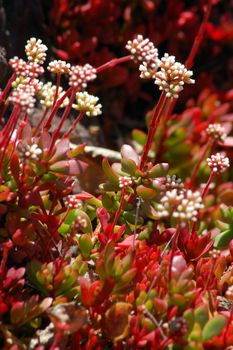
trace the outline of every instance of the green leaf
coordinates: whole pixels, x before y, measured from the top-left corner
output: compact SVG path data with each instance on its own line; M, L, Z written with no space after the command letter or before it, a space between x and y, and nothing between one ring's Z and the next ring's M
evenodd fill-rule
M85 259L87 259L88 258L93 247L93 244L91 238L88 234L84 234L80 236L79 241L79 247L81 251L81 252Z
M215 241L214 246L219 249L226 247L230 242L233 238L233 230L230 230L230 229L221 233L216 237Z
M154 189L146 187L142 185L141 185L136 188L136 191L138 195L139 196L143 199L149 200L155 197L156 193L156 191Z
M147 134L144 132L138 129L134 129L132 132L132 136L133 140L134 140L142 146L144 146L146 142L147 138Z
M220 333L225 326L226 324L226 319L225 317L221 315L217 315L208 321L204 327L203 332L203 340L206 341L212 338Z
M201 305L200 307L196 308L194 313L195 315L195 321L199 323L202 326L200 327L204 327L207 322L209 318L209 316L208 309L206 305Z
M118 177L114 171L113 172L112 168L109 163L107 158L104 158L102 162L102 167L105 174L108 178L111 181L115 183L117 182L118 184Z
M127 173L128 174L132 176L135 176L135 173L137 169L137 166L134 160L126 158L123 158L121 162L122 166L122 171Z
M157 164L151 168L148 172L149 177L154 178L158 177L162 177L166 175L168 171L169 167L168 163L161 163Z

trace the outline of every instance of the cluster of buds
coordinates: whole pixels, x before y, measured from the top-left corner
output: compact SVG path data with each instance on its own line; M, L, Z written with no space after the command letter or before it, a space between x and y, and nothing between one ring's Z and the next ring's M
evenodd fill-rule
M84 90L86 89L87 85L87 83L96 79L96 69L89 64L85 64L84 66L76 65L77 66L72 66L69 72L69 85L78 89L79 91Z
M221 256L221 252L219 250L215 249L214 249L209 252L211 253L209 253L212 258L215 259L219 258Z
M226 298L227 298L233 301L233 285L229 287L228 288L225 294Z
M175 175L167 175L164 180L163 185L162 183L161 189L164 191L170 191L174 189L176 189L182 191L184 187L182 180Z
M126 176L120 176L119 179L119 187L122 188L126 188L131 186L133 182L131 178Z
M26 46L25 47L25 51L29 62L30 61L36 62L39 64L43 64L46 58L46 51L48 50L47 46L42 43L42 40L34 38L30 38L27 42Z
M27 63L22 59L16 56L12 58L8 62L14 71L16 75L16 76L20 76L24 77L26 76L25 71L26 71Z
M70 64L64 61L60 60L55 60L50 62L47 69L52 73L57 74L68 74L70 70L71 66Z
M71 194L73 195L69 195L64 198L64 202L65 206L70 208L71 209L80 209L82 207L82 203L77 197L75 194Z
M28 77L24 78L21 76L20 76L16 78L12 84L12 88L22 90L26 89L30 89L33 96L35 92L36 94L42 89L43 85L43 84L40 80L36 79L32 79Z
M18 88L12 91L11 95L9 97L9 101L13 103L15 105L19 106L22 111L27 113L30 114L33 112L34 107L36 100L34 97L35 91L35 89L31 86L29 84L29 86L22 84L20 84Z
M206 161L212 172L214 172L218 174L221 173L225 172L230 165L229 158L224 155L226 154L218 153L214 155L212 155L206 159Z
M195 222L197 219L198 211L204 207L202 201L201 195L198 191L194 192L187 190L180 193L178 189L174 189L170 191L167 191L161 199L161 203L159 204L157 208L159 216L162 217L172 216L172 217L186 221L191 221Z
M142 35L137 35L137 37L131 41L131 40L128 41L126 45L126 49L130 51L131 57L135 62L141 62L140 68L139 68L141 73L139 77L146 79L152 78L156 72L158 68L158 62L159 64L158 55L158 51L156 47L154 45L148 38L144 39Z
M159 89L165 91L167 97L172 98L178 98L180 93L183 89L185 83L189 84L193 84L195 82L191 77L194 73L191 71L186 69L184 65L180 63L175 61L175 56L169 56L166 52L160 61L159 65L160 69L154 76L155 80L155 84L159 86Z
M226 135L224 127L220 124L219 123L215 123L213 124L209 124L209 125L206 130L207 133L213 140L221 142L224 142L225 138L226 140Z
M23 59L16 57L13 58L9 60L9 65L11 66L15 73L17 77L21 77L26 78L24 77L36 78L44 73L44 68L36 62L25 62Z
M98 104L99 98L95 96L89 94L85 91L83 92L77 92L76 95L76 104L73 104L73 108L74 108L79 111L84 113L88 116L91 117L100 115L103 112L101 111L102 105L100 104Z
M19 158L24 162L28 163L32 161L34 162L38 162L40 161L40 157L42 153L42 150L37 146L39 145L35 144L29 145L28 143L24 142L19 142L17 146L18 154Z
M54 104L54 100L56 92L56 86L54 85L50 82L47 83L42 85L38 93L39 95L41 105L42 105L46 108L52 108L53 104ZM69 99L67 98L65 98L61 105L58 107L62 108L66 107L68 105L69 101ZM63 91L62 87L59 87L58 92L58 94L57 98L59 99L63 96L65 92Z

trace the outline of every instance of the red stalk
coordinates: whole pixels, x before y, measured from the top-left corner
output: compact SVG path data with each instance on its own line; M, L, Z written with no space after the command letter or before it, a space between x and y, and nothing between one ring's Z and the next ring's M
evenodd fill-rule
M161 95L159 100L153 112L152 119L150 123L148 136L147 139L141 159L140 166L140 170L142 170L143 169L149 153L157 127L160 121L166 105L167 100L165 92L164 91Z
M67 138L68 138L79 122L80 122L84 115L84 112L80 112L79 114L69 129L63 136L62 139Z
M68 96L72 93L74 88L72 87L70 87L56 103L53 109L52 110L50 115L45 125L44 124L44 129L48 131L51 126L51 123L53 119L59 108L67 96Z
M49 150L48 154L49 153L51 152L58 137L60 133L61 128L68 116L72 107L72 104L75 98L76 93L76 89L73 89L70 98L69 103L66 108L63 114L57 129L56 130L53 135L52 138L51 144Z
M112 68L121 63L126 62L130 60L131 60L131 56L129 54L128 56L120 57L122 58L117 58L113 59L106 63L102 65L97 68L96 67L96 72L98 73L106 69Z
M207 6L203 20L195 39L191 50L189 55L185 63L187 69L189 69L192 67L193 63L194 60L196 56L202 42L203 41L206 28L210 14L212 6L212 2L213 1L209 0Z
M180 230L180 225L178 224L175 235L174 236L172 240L172 244L171 255L170 261L168 275L168 277L169 285L172 279L172 266L173 260L175 253L175 252L177 245L177 240L179 236Z
M195 166L192 172L190 179L190 188L193 188L195 184L196 176L201 164L205 158L208 151L211 150L211 149L213 145L213 142L210 138L203 148L203 151L200 157L195 165Z
M0 106L6 97L10 89L12 84L16 77L16 76L15 72L8 81L6 86L5 87L5 88L0 96Z
M209 189L209 187L211 183L216 175L216 174L217 173L212 171L207 182L205 187L202 193L202 198L203 200L206 195Z
M55 92L53 106L51 107L54 107L57 101L59 89L60 86L61 74L57 74L56 90Z
M41 126L46 118L47 114L48 114L49 108L46 108L38 124L34 130L33 132L33 136L36 136Z

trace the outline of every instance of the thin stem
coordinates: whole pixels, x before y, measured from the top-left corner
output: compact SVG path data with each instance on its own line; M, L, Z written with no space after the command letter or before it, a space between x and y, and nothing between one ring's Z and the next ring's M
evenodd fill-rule
M6 97L12 85L12 84L16 77L16 76L15 72L8 81L6 86L5 87L5 88L1 94L0 97L0 106Z
M162 134L158 142L157 149L154 161L154 164L159 161L159 157L162 153L163 155L163 145L166 139L167 135L167 124L170 117L174 108L175 103L176 103L175 99L173 99L166 113L164 119L163 117Z
M216 175L216 172L212 171L207 182L205 187L202 193L202 199L204 199L204 198L208 192L209 188L210 185Z
M63 136L62 139L67 138L68 138L73 131L77 125L81 120L83 117L85 113L84 112L80 112L79 114L69 129Z
M72 87L70 87L62 96L56 103L53 109L52 110L50 115L45 125L44 124L44 129L48 131L51 126L51 123L53 119L59 108L65 99L67 97L73 92L74 88Z
M61 74L57 74L56 88L54 96L53 106L51 107L54 107L57 101L59 89L60 87Z
M188 57L185 63L185 64L188 70L189 69L192 67L194 59L196 56L201 44L203 41L204 36L206 29L212 6L212 0L209 0L207 6L203 20L203 21L195 38L192 48Z
M223 342L224 350L227 346L227 334L230 326L233 319L233 307L231 306L230 316L229 316L225 330L223 337Z
M39 122L33 132L33 136L36 136L41 126L46 118L47 114L48 114L49 108L46 108Z
M102 65L97 68L96 67L96 72L99 73L104 70L115 67L117 65L121 63L126 62L131 60L131 56L129 55L127 56L126 56L119 58L112 59L112 60Z
M205 158L208 151L210 151L213 145L213 142L210 138L203 148L202 153L199 158L196 164L195 165L190 178L190 188L193 188L195 184L196 176L200 167L201 164Z
M112 226L112 233L114 233L114 229L117 223L121 213L123 204L124 202L125 192L125 188L122 189L121 197L120 201L119 206L115 215L114 220Z
M136 233L138 220L139 216L139 212L141 204L141 198L139 197L137 197L136 208L135 220L134 225L133 241L132 244L132 251L136 250L135 249Z
M159 100L153 112L152 119L150 123L148 136L147 139L141 159L140 166L140 170L142 170L143 169L148 156L148 154L150 150L156 130L157 127L159 123L165 108L166 102L167 100L165 92L164 91L161 95Z
M169 284L170 284L172 277L172 266L175 253L175 252L177 245L177 240L179 236L180 232L180 225L178 224L175 235L174 236L172 240L172 244L171 255L170 261L168 274L168 278Z
M72 107L72 104L74 100L76 94L76 90L74 89L73 88L70 98L69 103L66 108L62 116L59 124L58 127L54 133L52 137L51 145L50 146L48 154L49 153L51 152L58 137L60 133L62 126L67 118L69 114Z

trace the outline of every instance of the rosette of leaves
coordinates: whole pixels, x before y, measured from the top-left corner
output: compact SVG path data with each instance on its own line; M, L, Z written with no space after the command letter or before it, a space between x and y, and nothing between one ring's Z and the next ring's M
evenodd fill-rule
M75 258L67 258L62 262L59 257L56 261L42 264L39 260L34 260L29 263L27 267L27 273L30 283L45 296L50 295L57 297L64 297L68 300L72 300L74 296L78 295L78 282L77 278L84 275L87 271L87 263L83 259L81 255L79 255Z
M140 199L142 209L147 218L154 219L158 219L158 216L154 207L154 205L159 197L160 191L160 181L168 172L168 163L161 163L153 165L152 163L148 163L143 172L140 168L140 160L135 150L129 145L124 144L121 149L121 162L110 164L107 158L103 158L103 170L110 182L102 183L100 187L104 192L102 198L103 206L111 213L115 212L118 206L118 203L122 189L120 186L119 181L120 177L129 177L132 181L132 185L131 185L125 189L128 198L134 196ZM135 221L135 210L131 203L130 199L128 202L124 204L123 209L122 217L125 223L129 225L134 225ZM138 223L142 225L143 219L139 217Z

